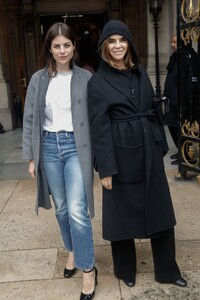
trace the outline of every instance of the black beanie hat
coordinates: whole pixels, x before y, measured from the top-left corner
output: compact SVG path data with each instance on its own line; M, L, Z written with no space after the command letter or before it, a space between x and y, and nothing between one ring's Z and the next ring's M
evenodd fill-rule
M117 34L121 35L127 39L132 49L132 54L135 61L136 62L138 62L138 56L137 56L130 32L126 24L121 21L117 20L110 20L104 25L101 36L98 42L98 48L100 48L104 40L105 40L110 36L116 34Z

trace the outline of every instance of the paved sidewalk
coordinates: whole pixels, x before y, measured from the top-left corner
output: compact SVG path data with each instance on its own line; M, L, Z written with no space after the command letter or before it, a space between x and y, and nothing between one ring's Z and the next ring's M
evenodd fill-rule
M79 300L81 281L81 274L80 270L72 279L63 279L63 270L67 255L64 249L54 214L54 209L48 210L41 209L39 215L35 214L34 208L35 202L35 181L29 178L27 170L28 163L21 160L21 129L17 129L0 135L0 300ZM93 225L96 261L99 274L95 300L166 300L184 299L191 300L200 300L200 220L199 216L200 208L200 185L194 177L186 181L177 181L174 177L177 171L177 167L170 164L170 155L176 152L171 140L168 135L170 150L165 159L165 167L172 195L177 218L176 235L177 260L184 276L188 281L188 288L179 288L169 284L157 284L154 279L152 258L149 240L136 241L138 265L136 283L135 287L129 288L121 281L116 279L113 275L113 269L109 242L104 241L101 236L101 186L97 175L95 175L95 207L96 215L93 221Z

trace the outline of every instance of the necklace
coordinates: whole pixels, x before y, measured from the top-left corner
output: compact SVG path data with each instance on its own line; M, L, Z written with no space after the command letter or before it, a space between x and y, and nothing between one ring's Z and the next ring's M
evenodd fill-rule
M58 74L62 76L67 76L72 74L72 70L68 71L61 71L57 70Z

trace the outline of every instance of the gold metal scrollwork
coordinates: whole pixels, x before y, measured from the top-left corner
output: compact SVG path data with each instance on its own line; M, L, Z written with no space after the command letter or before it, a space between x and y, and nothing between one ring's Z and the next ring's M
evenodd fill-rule
M185 46L186 45L190 42L190 29L189 28L185 28L181 30L181 37L184 42Z
M191 38L195 41L197 41L199 38L200 32L200 28L197 26L195 26L191 28Z
M181 13L183 20L187 23L195 22L199 17L200 7L200 0L183 0L181 6Z
M200 154L199 144L196 142L191 141L187 140L183 143L182 147L181 152L182 150L182 156L185 163L190 166L194 167L198 165L199 164Z
M190 23L194 22L198 20L200 16L200 0L183 0L181 6L181 15L183 19L186 23ZM192 40L197 41L199 38L200 34L200 30L198 26L194 26L187 28L183 28L181 31L181 37L184 42L185 46L186 45L190 42L191 38Z
M186 136L191 136L196 138L200 137L199 126L198 122L196 121L192 122L192 123L186 119L184 123L181 128L181 133Z
M191 132L192 136L198 138L199 136L199 125L197 121L194 121L192 124L191 128Z
M191 38L192 40L197 41L199 38L200 32L200 28L198 26L194 26L194 27L185 28L181 30L181 37L184 42L185 45L187 45L190 41Z
M192 167L200 165L200 145L199 141L195 141L191 138L200 138L200 124L196 121L189 121L186 119L181 127L181 134L187 138L183 143L181 149L182 157L184 163ZM187 25L182 27L180 34L181 34L181 38L186 46L191 40L198 41L200 34L200 28L196 22L200 20L200 0L182 0L181 7L181 13L182 19Z

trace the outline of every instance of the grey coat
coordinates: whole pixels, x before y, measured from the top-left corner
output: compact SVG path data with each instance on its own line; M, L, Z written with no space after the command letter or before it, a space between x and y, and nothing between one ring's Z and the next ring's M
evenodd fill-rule
M42 150L42 137L46 94L49 82L49 77L45 68L34 73L29 84L26 97L25 104L23 126L23 158L29 160L34 160L35 166L37 184L36 207L36 211L38 214L38 208L41 207L47 209L51 208L51 204L50 200L48 187L43 165ZM92 219L94 216L93 181L93 171L92 156L88 116L87 95L87 84L91 76L91 73L74 65L73 68L73 74L71 82L71 94L72 120L75 139L77 150L83 176L90 215Z

